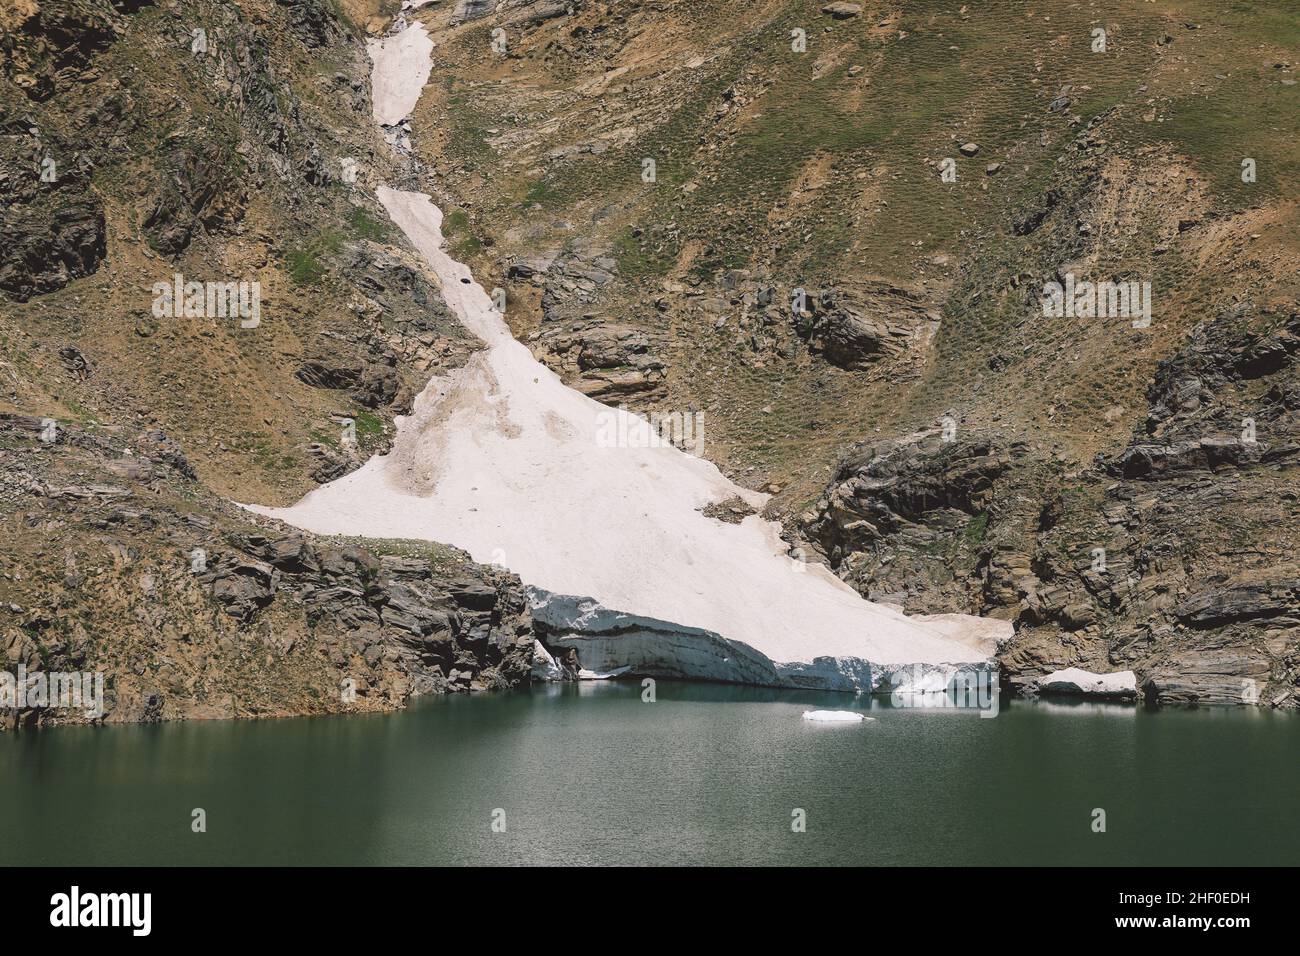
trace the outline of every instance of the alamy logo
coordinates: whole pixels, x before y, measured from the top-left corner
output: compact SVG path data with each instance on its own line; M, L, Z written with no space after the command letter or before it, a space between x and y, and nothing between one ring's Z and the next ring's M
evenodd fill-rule
M31 708L54 709L81 709L87 718L98 719L104 715L104 672L28 672L25 665L19 663L16 674L0 670L0 709L25 710Z
M152 313L155 318L240 318L240 328L251 329L260 326L260 310L261 290L259 281L217 282L185 281L184 275L176 273L171 283L159 282L152 287L153 294Z
M130 927L136 937L148 936L151 931L151 893L82 893L77 885L73 885L69 893L54 894L51 898L50 924L54 927Z
M625 405L616 409L603 409L597 416L596 445L602 448L648 448L673 446L699 456L703 452L704 438L704 415L703 411L687 412L651 412L647 420L627 410Z
M1000 714L998 676L996 669L988 667L948 669L917 664L903 667L889 675L892 706L902 708L974 710L981 718L994 718Z
M1106 280L1097 283L1077 280L1073 273L1066 273L1064 284L1053 281L1044 284L1042 296L1042 312L1045 317L1114 318L1131 318L1133 328L1147 328L1151 322L1152 310L1151 283L1131 281L1114 282Z

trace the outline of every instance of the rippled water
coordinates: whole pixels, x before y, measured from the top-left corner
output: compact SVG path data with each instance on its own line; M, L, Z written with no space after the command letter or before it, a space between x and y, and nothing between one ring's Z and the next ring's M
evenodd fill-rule
M384 864L743 864L1299 864L1300 844L1295 812L1300 791L1300 717L1251 710L1147 711L1135 707L1004 702L998 718L873 706L874 723L817 725L800 719L804 709L853 707L853 698L660 681L655 703L644 703L637 683L546 687L523 693L430 699L399 715L70 729L0 737L0 862L11 864L155 863ZM206 810L207 833L190 832L193 809ZM1106 812L1106 833L1092 832L1095 807ZM806 814L806 833L791 832L796 808Z

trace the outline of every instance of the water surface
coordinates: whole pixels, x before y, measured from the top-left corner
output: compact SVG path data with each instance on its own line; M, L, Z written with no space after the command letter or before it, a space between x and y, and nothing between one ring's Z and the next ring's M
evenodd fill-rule
M876 722L819 726L800 719L804 709L853 707L853 697L660 681L655 703L643 703L639 684L623 683L545 686L527 692L429 699L398 715L67 729L0 736L0 863L10 864L1299 864L1300 717L1246 709L1148 711L1132 707L1003 702L999 717L871 706ZM194 808L206 810L207 833L190 830ZM1092 832L1094 808L1106 811L1106 833ZM791 832L794 810L806 812L807 832ZM494 811L504 811L505 832L493 832Z

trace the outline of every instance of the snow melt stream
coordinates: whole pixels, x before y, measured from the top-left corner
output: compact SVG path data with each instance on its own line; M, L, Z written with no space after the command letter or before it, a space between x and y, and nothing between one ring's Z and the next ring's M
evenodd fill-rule
M913 619L864 599L821 566L788 558L777 524L753 515L734 525L702 515L702 507L737 495L759 509L767 497L731 483L713 464L658 441L647 421L571 390L514 338L488 295L444 249L441 212L426 195L380 187L376 197L428 263L452 312L487 345L460 369L430 381L398 426L392 452L312 492L289 509L252 509L316 533L437 540L463 548L478 562L505 566L529 585L536 615L552 647L577 647L582 668L603 673L630 666L637 673L849 690L881 690L908 664L938 665L941 672L984 663L1009 624L956 614ZM417 24L383 41L371 41L376 121L392 124L406 118L427 78L432 44ZM629 447L603 447L600 434L630 435Z

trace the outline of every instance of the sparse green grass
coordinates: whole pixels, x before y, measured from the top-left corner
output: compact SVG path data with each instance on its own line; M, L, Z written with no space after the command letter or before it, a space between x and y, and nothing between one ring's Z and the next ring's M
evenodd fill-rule
M483 244L473 233L468 215L464 210L454 209L444 216L442 229L454 257L461 260L469 259L481 250Z
M385 424L381 418L367 411L361 411L352 416L358 445L365 447L372 447L384 436ZM314 441L336 449L341 447L340 432L325 428L314 428L309 431L309 435Z
M1218 196L1224 198L1234 210L1258 204L1265 199L1295 195L1295 184L1300 176L1300 164L1294 147L1300 113L1300 86L1283 86L1279 81L1282 75L1260 70L1235 73L1207 95L1178 100L1167 121L1161 124L1139 124L1133 134L1149 141L1163 141L1193 160L1199 172L1209 181ZM1241 180L1241 163L1246 156L1256 160L1257 182L1247 184Z
M290 246L284 256L285 265L293 284L301 286L317 286L329 272L329 259L341 252L347 242L359 240L384 241L392 235L392 224L376 218L363 208L354 206L346 213L340 228L318 230L315 234Z
M382 437L384 430L384 423L380 418L369 412L359 412L354 418L356 433L359 442L363 442L369 439L373 440Z
M290 277L294 284L302 286L312 286L317 285L327 272L327 268L320 258L318 250L310 247L295 247L286 252L286 264Z
M299 244L290 246L285 255L285 262L291 279L297 285L316 286L329 272L328 259L341 251L346 241L347 237L342 230L319 230L314 236Z
M524 206L536 205L547 206L556 206L562 202L564 195L548 177L544 176L531 185L521 201Z
M615 237L613 243L613 254L618 263L619 273L626 278L637 279L642 277L663 275L672 263L667 258L657 255L643 243L645 237L635 237L630 229L623 229Z
M357 536L333 535L328 539L342 546L352 545L362 547L376 555L415 558L427 561L436 571L453 570L464 567L469 563L464 553L450 546L438 542L393 538L373 538Z
M391 223L373 217L364 209L360 207L354 207L348 214L347 218L350 234L355 238L376 241L383 241L389 238L392 232Z
M340 447L340 443L339 436L330 431L322 429L316 428L309 430L309 436L316 442L336 449Z

